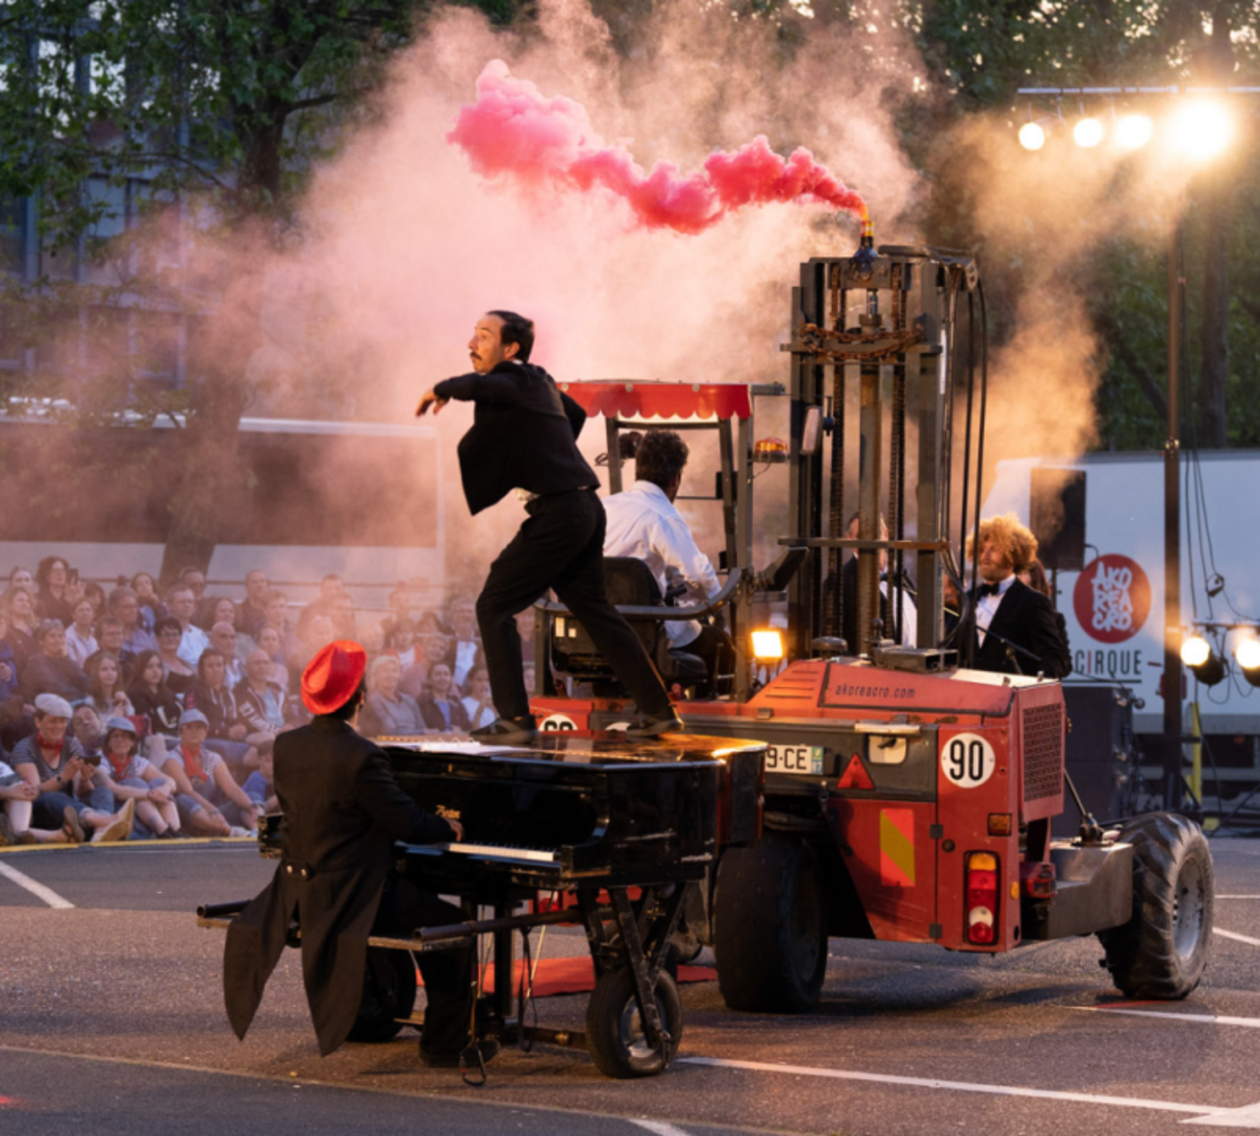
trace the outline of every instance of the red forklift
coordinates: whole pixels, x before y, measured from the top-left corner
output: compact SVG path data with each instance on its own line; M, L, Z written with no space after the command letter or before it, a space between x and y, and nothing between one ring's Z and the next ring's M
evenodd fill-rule
M680 948L684 956L711 944L724 1000L734 1010L807 1012L821 997L829 936L935 944L951 950L992 953L1066 936L1098 935L1115 986L1131 998L1182 998L1197 986L1207 962L1213 919L1213 867L1207 843L1195 822L1171 812L1097 822L1079 802L1080 832L1071 840L1052 839L1051 821L1065 810L1065 742L1069 728L1061 684L1036 673L994 674L968 668L971 643L956 641L959 612L967 615L967 535L978 553L987 376L983 285L974 258L947 249L874 245L867 237L855 255L809 259L791 296L789 383L572 382L561 388L606 425L609 493L622 490L622 433L661 429L717 435L715 493L723 517L722 589L710 599L669 606L643 562L607 561L609 590L671 685L688 732L767 742L762 840L725 851L715 871L688 898ZM556 602L536 607L536 712L543 730L603 731L624 728L636 712L578 621ZM699 658L669 648L662 623L682 619L725 619L735 648L731 663L712 674ZM856 642L846 641L842 556L856 554ZM787 441L756 438L756 419L769 413L786 422ZM846 535L846 493L856 487L857 536Z

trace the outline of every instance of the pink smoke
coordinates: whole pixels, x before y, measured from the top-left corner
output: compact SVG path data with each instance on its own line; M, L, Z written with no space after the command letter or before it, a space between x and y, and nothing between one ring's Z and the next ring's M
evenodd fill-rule
M796 201L829 205L867 219L867 209L860 195L846 188L804 148L798 148L786 160L771 150L766 136L759 136L735 152L714 152L705 162L702 170L683 176L674 164L659 160L647 174L623 145L606 145L595 131L583 105L565 97L545 98L531 81L512 78L503 60L493 60L484 68L477 82L478 101L462 107L446 141L462 146L476 172L485 178L510 177L537 188L547 184L587 191L598 186L625 200L642 226L697 234L743 206Z

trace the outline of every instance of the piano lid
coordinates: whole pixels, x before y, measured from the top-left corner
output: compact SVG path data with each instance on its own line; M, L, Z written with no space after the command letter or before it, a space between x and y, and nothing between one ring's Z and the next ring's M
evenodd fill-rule
M627 740L622 732L589 732L559 731L541 733L536 741L527 746L485 745L460 736L441 737L383 736L372 738L379 745L425 754L483 758L490 761L560 763L615 767L643 764L679 763L706 763L725 760L731 755L742 752L761 753L766 745L760 742L686 734L675 734L652 740Z

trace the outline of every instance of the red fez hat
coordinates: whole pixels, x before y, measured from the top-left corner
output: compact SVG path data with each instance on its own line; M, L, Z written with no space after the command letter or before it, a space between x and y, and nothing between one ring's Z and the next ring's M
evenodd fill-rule
M306 707L314 714L328 714L343 706L356 692L366 671L367 653L361 645L354 641L340 640L329 643L317 653L306 667L302 676L302 699Z

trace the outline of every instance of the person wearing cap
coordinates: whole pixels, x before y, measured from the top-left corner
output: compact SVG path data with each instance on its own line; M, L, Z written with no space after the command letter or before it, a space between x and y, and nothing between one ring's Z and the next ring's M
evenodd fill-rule
M515 488L523 496L528 519L494 562L475 606L498 720L472 734L479 740L514 744L533 740L537 731L522 673L522 650L515 618L551 588L579 621L634 700L642 719L625 732L628 738L647 738L682 729L665 687L636 633L608 599L602 562L606 520L597 477L576 445L587 414L545 370L528 362L534 342L534 323L512 311L489 311L478 321L468 346L474 372L440 382L422 396L415 414L438 413L451 398L475 403L474 423L457 446L463 486L473 515L494 504Z
M206 715L197 709L184 710L179 719L179 745L164 761L162 770L176 785L176 804L181 826L186 833L204 836L246 835L254 829L262 810L243 790L235 780L224 757L204 746L210 727Z
M69 703L56 694L41 694L34 700L36 733L18 743L11 756L12 767L27 784L36 788L39 794L33 803L31 822L34 828L60 833L65 841L79 843L87 839L87 830L93 829L92 842L126 840L132 826L134 804L128 802L119 810L114 810L112 797L97 779L98 767L88 762L78 741L67 733L72 713Z
M461 909L422 891L391 870L395 841L424 844L463 839L462 825L427 814L398 785L385 753L354 728L365 699L366 650L351 640L331 642L315 655L302 674L302 700L314 717L310 724L277 736L274 748L274 788L285 820L281 827L282 859L272 882L229 927L224 962L224 985L227 1014L237 1036L243 1039L256 1013L267 980L285 945L293 918L300 917L304 983L321 1054L332 1053L350 1033L363 1001L370 934L386 934L410 938L418 927L462 921ZM473 947L417 955L428 1001L420 1043L421 1059L434 1066L457 1066L468 1041L474 1003ZM498 1048L490 1041L478 1043L484 1060Z
M102 780L116 800L135 800L135 824L132 835L136 839L144 839L151 836L160 839L175 839L181 835L179 818L175 798L177 787L174 778L162 775L158 768L138 753L138 733L134 724L127 717L113 716L104 722L103 761L100 770Z

